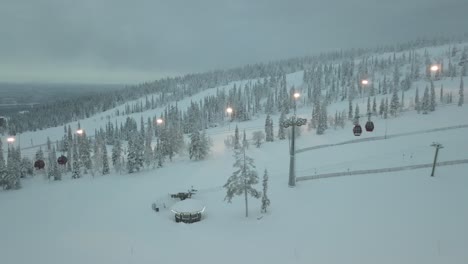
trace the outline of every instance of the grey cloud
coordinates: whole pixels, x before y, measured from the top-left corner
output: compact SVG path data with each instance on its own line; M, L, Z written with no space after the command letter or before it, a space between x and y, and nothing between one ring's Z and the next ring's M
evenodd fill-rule
M91 69L96 72L92 76L101 75L103 80L112 81L116 72L128 74L128 80L133 82L138 77L156 78L167 73L180 74L234 66L316 53L333 49L353 47L367 47L412 39L422 36L465 33L468 20L468 2L464 0L395 0L391 1L373 0L312 0L308 1L250 0L225 1L217 0L161 0L153 1L83 0L79 1L65 0L0 0L0 68L7 69L0 74L0 80L15 79L19 81L41 74L41 66L47 69L41 79L54 79L54 69L70 78L86 79ZM73 73L66 73L68 66Z

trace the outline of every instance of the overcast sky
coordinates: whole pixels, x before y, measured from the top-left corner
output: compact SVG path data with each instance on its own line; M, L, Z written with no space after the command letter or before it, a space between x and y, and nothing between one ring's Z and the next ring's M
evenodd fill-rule
M468 0L277 0L160 0L0 0L0 81L31 82L137 83L162 77L229 67L296 56L316 54L322 51L354 47L370 47L380 44L389 44L414 39L421 36L450 35L468 32Z

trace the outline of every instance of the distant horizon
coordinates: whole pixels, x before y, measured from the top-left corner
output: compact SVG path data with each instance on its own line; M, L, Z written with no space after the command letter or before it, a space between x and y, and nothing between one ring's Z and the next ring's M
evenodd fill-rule
M325 54L342 51L349 51L355 49L367 49L372 50L381 47L388 47L400 45L413 42L422 39L430 40L440 38L451 38L456 39L458 38L466 40L468 39L468 32L448 35L442 35L422 36L402 41L397 41L392 43L362 47L353 47L343 48L319 52L306 54L298 56L293 56L282 58L260 61L238 65L233 65L233 66L194 72L175 73L165 74L167 75L141 72L138 75L142 76L142 79L137 79L133 82L125 81L109 81L101 80L97 81L85 80L79 80L79 78L74 78L66 80L51 79L45 80L42 78L34 80L20 80L16 79L8 80L0 80L0 84L8 84L17 85L21 84L42 85L88 85L111 86L122 86L122 88L139 85L148 82L152 82L166 78L171 78L180 77L191 74L200 74L212 71L223 70L230 70L247 66L247 65L264 64L286 60L313 56L317 56L321 54ZM0 72L0 78L1 76L1 70ZM152 78L148 76L154 76Z

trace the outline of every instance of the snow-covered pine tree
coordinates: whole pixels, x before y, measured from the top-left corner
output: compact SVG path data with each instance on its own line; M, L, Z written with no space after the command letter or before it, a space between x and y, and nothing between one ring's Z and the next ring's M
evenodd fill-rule
M49 137L47 139L47 174L48 180L50 180L54 178L54 175L53 164L57 161L53 159L52 152L52 144Z
M146 167L149 167L151 164L153 160L153 155L151 143L152 141L153 131L150 120L149 123L145 136L144 155L144 162Z
M38 151L37 149L37 151L35 155L35 159L36 161L39 160L43 160L44 162L44 154L41 146Z
M317 135L322 135L325 131L327 128L327 117L326 104L322 104L322 108L320 110L320 114L318 122L318 124L316 132ZM300 128L301 127L297 127L296 130L299 130Z
M266 142L273 142L274 140L273 123L272 119L271 119L270 115L267 115L265 123L265 130L266 138Z
M428 114L428 112L430 109L430 101L429 90L428 86L426 86L422 101L422 108L423 114Z
M67 172L71 172L72 170L72 165L71 167L72 161L71 163L72 157L72 142L70 141L69 140L67 148L67 152L68 162L66 164Z
M21 188L20 177L20 165L16 157L14 146L13 148L8 147L8 151L7 162L6 171L6 175L5 179L4 188L8 190L13 189L19 189Z
M78 147L76 142L74 142L72 146L73 155L72 160L72 179L76 179L81 178L81 164L80 157L78 154Z
M235 128L234 141L234 149L239 149L241 148L240 139L239 132L237 124Z
M248 143L245 130L244 129L243 133L242 148L248 149L249 147L249 143Z
M367 114L371 113L371 104L370 97L368 97L367 104L367 113L366 111Z
M388 118L388 114L389 108L388 98L385 98L385 102L384 113L384 119L387 119Z
M399 111L401 112L404 108L405 107L404 102L404 90L402 90L401 103L400 101Z
M105 175L109 174L110 173L109 162L107 148L105 142L103 142L102 147L102 174Z
M122 152L122 148L120 139L116 138L115 138L113 142L114 144L112 149L112 153L111 157L112 161L112 164L115 170L115 171L120 173L123 165L122 166L121 160Z
M0 187L5 188L6 184L6 175L7 177L6 163L4 158L3 151L2 141L0 139Z
M393 89L393 92L390 105L390 113L392 116L396 116L400 105L398 96L397 91L396 89Z
M436 103L436 95L434 83L431 80L431 89L429 109L431 111L435 111Z
M128 142L127 164L127 169L129 173L133 173L140 170L143 165L143 150L139 132L133 131L132 131L130 135L130 138Z
M270 205L270 201L267 194L268 190L268 172L266 168L264 171L263 180L263 184L262 201L261 212L264 213L268 212L267 211L267 209Z
M419 88L416 88L415 101L415 109L417 112L419 114L421 110L421 105L419 97Z
M461 77L460 80L459 97L458 106L462 106L464 103L464 86L463 77Z
M376 98L375 96L373 100L372 111L373 115L377 115L377 107Z
M237 169L233 173L228 179L226 183L223 187L228 191L224 200L231 204L233 196L245 195L245 203L246 217L248 217L248 197L249 195L255 198L260 199L261 193L256 190L253 185L256 185L258 182L258 177L257 173L255 169L254 160L245 154L245 149L244 148L240 149L235 149L234 152L235 164L234 162L233 167Z
M442 105L443 101L443 84L441 84L440 91L440 102Z
M255 131L254 133L253 131L252 139L254 142L257 148L259 148L260 147L262 143L265 138L265 133L264 135L263 131Z
M382 98L380 103L379 110L379 115L382 117L384 113L385 107L385 100L386 99Z
M194 130L193 130L190 136L191 142L190 140L189 151L189 158L192 159L198 160L197 157L201 147L201 143L200 132L196 129Z
M278 122L278 139L282 140L286 139L285 127L284 129L283 124L283 123L286 119L285 113L283 112L282 111Z
M161 146L159 138L157 139L157 143L155 147L153 152L154 154L154 158L158 168L162 167L164 163L164 159L165 157L161 149Z
M94 168L99 174L99 171L103 171L100 169L103 167L102 160L103 162L102 153L102 149L101 149L104 144L103 145L103 141L100 137L95 139L93 147L93 160ZM94 170L91 170L93 177L94 175Z
M79 144L78 147L80 158L81 163L83 166L84 170L84 174L88 174L88 170L92 170L91 151L90 143L89 140L86 135L86 132L83 132L79 137L78 135L78 140Z
M360 113L359 105L357 103L355 107L355 111L354 118L355 122L359 123Z
M62 179L62 177L58 162L57 161L57 157L55 145L52 149L52 160L54 161L53 164L53 176L55 181L58 181Z
M353 109L352 102L353 101L349 100L349 108L348 115L348 119L351 120L353 119Z

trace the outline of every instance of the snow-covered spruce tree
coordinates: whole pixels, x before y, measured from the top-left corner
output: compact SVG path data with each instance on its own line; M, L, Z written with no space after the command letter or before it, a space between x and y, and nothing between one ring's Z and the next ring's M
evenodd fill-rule
M121 140L117 138L115 138L113 142L114 144L112 150L111 158L112 160L112 164L114 168L115 171L120 173L122 169L123 165L121 161L122 153L122 149Z
M428 114L428 112L430 109L430 103L429 88L426 86L422 101L422 107L423 114Z
M373 98L372 113L373 115L377 115L377 108L376 97Z
M353 111L352 100L349 100L349 106L348 115L348 119L351 120L353 119Z
M89 140L86 135L86 132L84 132L79 136L78 137L78 143L79 141L78 147L80 158L81 163L83 166L84 170L84 174L88 174L88 170L92 170L91 149L91 148Z
M102 160L103 162L102 153L103 140L99 137L94 141L93 150L93 159L94 169L99 172L100 171L102 172L101 168L103 167ZM94 172L92 169L92 174L94 177Z
M127 169L128 173L133 173L139 171L143 165L143 160L142 156L143 156L142 144L140 139L140 135L138 132L134 131L130 134L130 138L128 142L127 164Z
M267 194L268 190L268 171L265 169L263 177L263 186L262 199L261 197L262 202L261 211L262 213L266 213L267 211L267 209L270 205L270 201Z
M155 147L153 152L154 154L155 163L156 163L158 168L159 168L163 166L165 157L161 149L161 146L159 138L157 139L157 143Z
M400 101L399 110L400 112L403 111L403 110L405 106L404 101L405 103L404 98L404 90L402 90L401 103Z
M144 162L146 167L149 167L151 164L153 160L153 153L151 144L152 140L152 133L153 135L152 127L150 124L147 129L147 131L145 135L144 157Z
M270 115L267 115L265 123L265 128L266 142L273 142L274 140L273 123L272 119L271 119Z
M20 162L20 176L21 178L25 178L27 176L32 176L33 174L33 162L27 157L23 157Z
M393 89L393 92L390 105L390 113L392 116L396 116L400 105L398 96L397 91L396 89Z
M248 143L245 130L244 129L243 133L242 148L248 149L249 147L249 143Z
M20 165L16 157L15 156L15 151L17 151L13 148L8 148L7 164L6 171L6 175L5 179L4 188L8 190L13 189L19 189L21 188L20 177Z
M58 181L62 179L62 176L59 165L57 161L57 156L55 147L53 147L52 152L52 160L54 161L53 164L53 176L55 181Z
M6 177L7 173L6 168L6 163L4 158L3 151L2 141L0 139L0 187L5 188L6 182Z
M360 113L359 105L357 104L356 103L354 117L354 122L355 122L359 123Z
M283 124L283 123L286 119L284 112L281 112L281 113L278 124L278 139L282 140L286 139L285 127L284 129Z
M37 151L35 155L35 159L36 161L39 160L43 160L44 162L44 154L41 146L38 151Z
M421 105L419 97L419 88L416 88L415 101L415 109L417 112L419 114L421 110Z
M384 113L384 119L387 119L388 117L389 107L388 98L385 98Z
M460 80L459 97L458 106L462 106L464 102L464 86L463 77L461 77Z
M228 179L226 183L223 187L228 191L224 200L231 204L233 196L244 195L245 199L245 203L246 217L248 217L248 197L249 195L255 198L260 199L261 193L252 186L258 183L258 177L257 173L255 169L254 160L246 155L245 152L246 151L243 147L242 149L235 149L234 152L235 164L234 162L233 167L237 169L233 173Z
M253 131L252 139L257 148L259 148L260 147L262 143L265 138L265 133L264 135L263 131L255 131L254 133Z
M385 107L385 100L386 99L382 98L380 103L379 110L379 115L382 117L384 113Z
M193 131L190 137L191 139L189 147L189 155L190 159L201 160L203 160L209 153L211 143L208 137L205 132L201 133L197 130L196 130L194 131Z
M370 97L368 97L367 104L367 113L366 111L367 114L371 113L371 104Z
M436 103L436 95L434 83L431 80L431 89L429 109L431 111L435 111Z
M68 142L67 151L67 155L68 161L66 165L67 171L67 172L71 172L72 170L72 165L71 167L72 161L71 163L72 159L72 142Z
M49 137L47 139L47 176L48 180L50 180L54 178L54 172L53 167L56 160L53 159L52 152L52 144Z
M316 132L317 135L321 135L324 134L324 133L327 128L327 119L326 104L322 104L322 109L320 109L320 113L318 121L318 124ZM299 129L299 126L298 128L295 129Z
M72 161L72 179L76 179L81 178L81 164L80 157L78 153L78 147L76 142L75 142L72 147L73 154Z
M237 124L235 128L234 141L234 149L240 149L241 147L240 141L240 137L239 132Z
M443 84L441 84L440 91L440 96L439 100L441 104L444 102L443 94L444 94L443 88Z
M109 174L110 173L109 162L107 148L105 142L103 142L102 147L102 174L105 175Z

